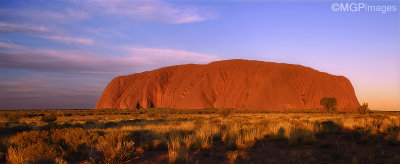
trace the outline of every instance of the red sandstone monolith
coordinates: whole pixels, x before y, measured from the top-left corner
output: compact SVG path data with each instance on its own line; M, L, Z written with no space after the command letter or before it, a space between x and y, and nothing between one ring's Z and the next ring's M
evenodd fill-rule
M281 111L288 109L311 109L322 108L319 101L324 97L337 97L338 110L349 111L355 110L360 106L355 94L353 87L349 80L343 76L336 76L299 65L258 61L242 60L225 60L210 63L205 65L189 64L166 67L150 71L117 77L112 80L104 90L97 103L95 109L107 108L130 109L158 107L165 107L183 109L224 108L230 108L256 110Z

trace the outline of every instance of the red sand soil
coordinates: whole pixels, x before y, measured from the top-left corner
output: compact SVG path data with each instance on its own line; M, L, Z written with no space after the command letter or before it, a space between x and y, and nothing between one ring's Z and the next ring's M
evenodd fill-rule
M280 111L288 109L306 109L321 108L320 103L321 98L326 97L336 97L338 102L338 110L351 111L359 107L359 103L357 99L351 82L345 76L336 76L299 65L248 60L235 59L214 62L204 65L191 64L166 67L150 71L117 77L112 80L105 89L96 105L95 109L108 108L129 109L159 107L165 107L181 109L224 108L229 108L257 110Z

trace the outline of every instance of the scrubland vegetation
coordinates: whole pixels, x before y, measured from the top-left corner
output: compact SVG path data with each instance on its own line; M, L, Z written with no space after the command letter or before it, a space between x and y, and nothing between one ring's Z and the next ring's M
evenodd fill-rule
M246 111L238 111L231 109L213 109L191 110L163 109L142 109L138 110L58 110L14 111L0 111L0 162L15 163L400 163L400 113L392 112L332 113L318 112L306 110L300 112L292 111L277 113Z

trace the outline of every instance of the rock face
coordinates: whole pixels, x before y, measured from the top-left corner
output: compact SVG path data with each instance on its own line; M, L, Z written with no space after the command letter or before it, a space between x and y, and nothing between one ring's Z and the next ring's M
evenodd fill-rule
M355 110L359 105L352 85L348 79L342 76L336 76L317 71L311 68L298 65L268 62L243 60L225 60L210 63L206 65L187 64L161 68L156 70L133 74L114 78L108 85L103 92L97 103L95 109L107 108L132 109L158 107L165 107L182 109L227 108L276 111L290 109L308 109L321 108L320 103L321 98L326 97L337 97L338 105L339 110L350 111Z

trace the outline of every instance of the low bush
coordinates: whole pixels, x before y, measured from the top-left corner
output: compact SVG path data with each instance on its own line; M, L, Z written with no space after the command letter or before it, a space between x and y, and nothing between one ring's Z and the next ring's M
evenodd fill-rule
M324 121L320 123L319 129L319 133L322 134L333 135L342 133L342 128L343 130L342 126L332 121Z
M134 142L132 141L128 141L126 137L130 134L126 132L112 131L99 139L99 142L96 147L99 152L101 152L104 157L104 162L107 163L128 163L132 160L134 159Z
M99 135L95 132L85 130L78 128L68 128L64 129L59 129L48 131L39 131L23 132L16 135L10 138L9 145L7 153L7 160L12 163L21 163L34 162L43 159L53 159L57 158L64 159L77 159L86 158L97 142Z
M358 106L357 111L362 114L370 113L370 110L368 106L369 106L368 103L364 103L359 107Z
M22 117L22 115L17 112L10 112L6 114L6 119L7 117L8 121L13 122L19 122L19 121Z
M85 120L85 123L83 124L88 125L96 125L94 124L99 123L100 119L96 118L98 119L89 119Z
M41 121L48 123L52 123L56 121L57 119L57 118L56 114L52 113L44 116L43 115Z
M18 134L15 136L10 138L10 145L7 152L7 158L8 162L13 163L26 163L35 162L41 159L46 158L56 158L62 156L62 151L55 144L46 142L46 141L50 140L48 133L44 133L39 131L34 131L30 132L25 132Z
M77 158L86 158L88 155L94 148L98 141L100 137L99 133L97 132L81 129L83 128L67 128L63 129L58 129L50 131L49 131L51 139L52 140L62 148L65 153L63 157L68 159Z
M25 131L29 131L32 130L32 126L31 128L28 124L22 123L18 123L18 125L16 126L11 126L10 128L6 122L6 127L0 127L0 137L5 137L13 135L17 133Z

